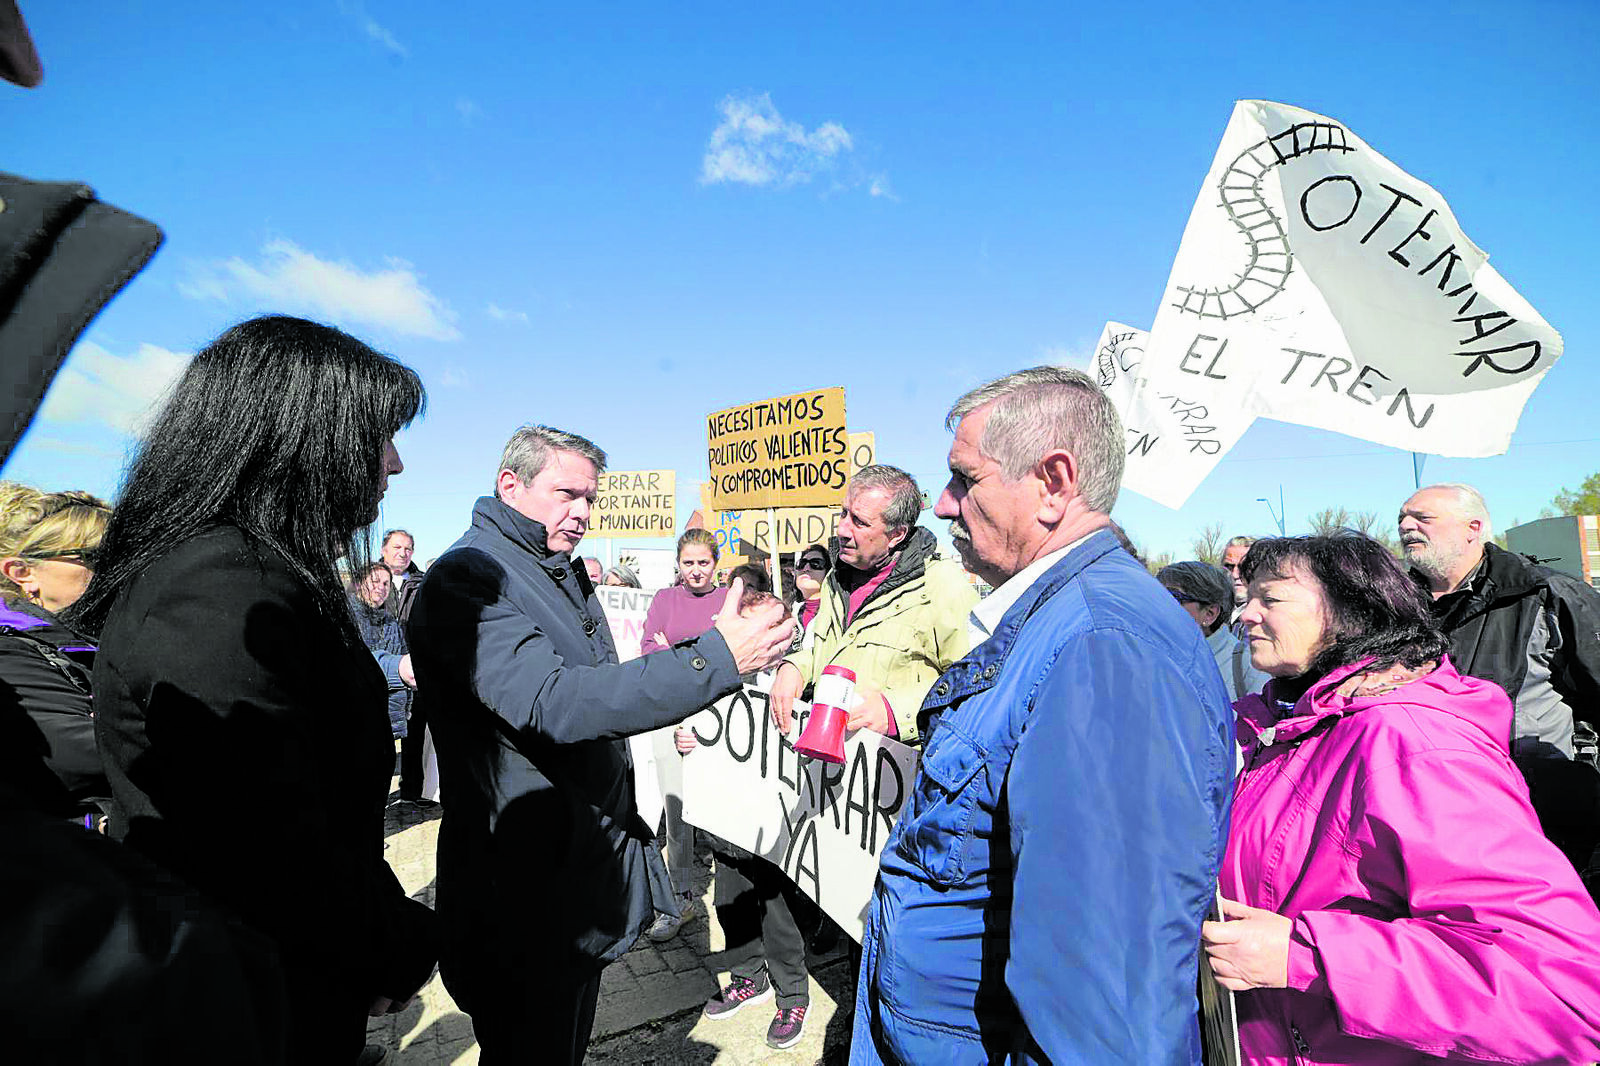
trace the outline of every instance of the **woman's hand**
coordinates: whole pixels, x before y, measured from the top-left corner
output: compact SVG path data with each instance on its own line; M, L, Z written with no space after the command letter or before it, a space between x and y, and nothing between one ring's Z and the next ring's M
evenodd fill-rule
M1272 911L1252 907L1223 898L1221 904L1224 921L1207 921L1202 923L1202 941L1218 983L1231 991L1243 991L1255 988L1282 988L1287 986L1288 950L1293 921Z
M680 755L686 755L694 750L698 745L698 740L693 730L688 727L678 727L674 732L674 741L676 749Z

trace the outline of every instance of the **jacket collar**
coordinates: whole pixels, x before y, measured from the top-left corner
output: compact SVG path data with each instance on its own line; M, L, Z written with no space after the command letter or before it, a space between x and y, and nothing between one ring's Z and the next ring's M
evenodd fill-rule
M890 573L862 604L860 610L864 610L868 604L878 600L911 581L923 575L928 562L938 557L936 536L925 527L915 526L897 550L896 560ZM838 559L838 549L836 545L830 552L833 564L826 579L834 594L847 601L848 597L837 577L841 564Z
M1032 584L1005 613L991 636L950 667L936 682L924 702L919 718L994 685L1027 620L1054 595L1078 576L1084 569L1113 552L1123 551L1110 529L1103 528L1087 537Z
M473 512L473 526L496 532L502 538L533 557L540 565L552 571L572 567L570 553L566 551L551 552L548 547L547 531L543 524L520 513L497 498L486 496L478 499Z
M1367 695L1349 695L1339 692L1340 687L1346 680L1368 668L1374 660L1369 658L1333 670L1310 686L1287 714L1280 716L1272 699L1273 685L1270 681L1263 693L1244 696L1234 704L1238 720L1238 741L1247 744L1258 740L1267 745L1286 743L1300 739L1330 720L1393 701L1396 693L1411 685L1442 674L1454 675L1456 671L1445 656L1435 670L1417 676L1394 688Z

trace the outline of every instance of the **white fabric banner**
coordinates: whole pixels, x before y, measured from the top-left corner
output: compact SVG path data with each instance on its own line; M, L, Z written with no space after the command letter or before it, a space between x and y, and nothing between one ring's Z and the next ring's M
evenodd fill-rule
M701 744L685 758L684 820L775 863L859 944L878 869L878 857L913 782L918 756L913 748L865 729L845 740L845 763L835 766L798 755L792 748L809 714L809 705L796 701L796 721L788 738L779 734L772 723L765 691L748 686L689 719Z
M1107 322L1097 346L1092 373L1123 419L1127 450L1122 486L1175 508L1210 471L1255 418L1239 408L1213 410L1210 406L1184 399L1173 390L1183 387L1182 381L1151 382L1143 365L1150 333L1118 322ZM1182 457L1187 486L1180 497L1175 495L1172 471L1178 455Z
M1171 507L1180 505L1256 416L1318 427L1417 452L1470 458L1504 452L1529 394L1562 353L1562 338L1487 262L1436 189L1409 175L1337 121L1295 107L1266 101L1240 101L1232 115L1183 237L1123 415L1131 447L1163 474L1159 485L1129 486Z
M644 620L655 594L651 591L615 586L599 586L595 591L605 615L620 662L638 658L643 637ZM634 765L636 803L640 816L653 831L659 825L665 803L665 795L656 764L655 739L658 733L671 731L672 727L630 737L629 746Z

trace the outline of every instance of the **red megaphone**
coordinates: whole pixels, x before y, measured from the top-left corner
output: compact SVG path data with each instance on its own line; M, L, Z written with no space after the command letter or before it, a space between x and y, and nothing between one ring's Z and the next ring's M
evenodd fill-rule
M794 745L794 750L802 755L835 765L844 763L844 738L848 716L847 708L850 704L856 679L853 671L836 663L824 668L815 689L810 715L799 739Z

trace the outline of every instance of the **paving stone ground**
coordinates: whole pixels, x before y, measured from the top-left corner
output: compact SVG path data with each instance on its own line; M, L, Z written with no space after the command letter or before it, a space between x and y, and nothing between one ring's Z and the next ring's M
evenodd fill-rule
M804 1035L795 1047L778 1052L765 1045L765 1031L773 1015L770 1005L748 1008L723 1021L707 1021L700 1013L703 1005L729 977L722 965L723 940L711 909L710 868L702 863L697 886L702 903L698 914L674 939L658 945L645 938L603 973L595 1023L586 1063L608 1066L715 1064L722 1066L804 1066L808 1064L843 1064L847 1059L854 974L843 946L811 961L810 1003ZM389 1047L393 1066L421 1066L434 1063L471 1066L479 1061L470 1018L456 1008L437 973L405 1012L369 1022L368 1042ZM441 808L424 811L397 801L397 781L391 785L391 804L386 819L386 856L409 895L433 906L436 847ZM535 1049L530 1049L529 1063L541 1061Z

